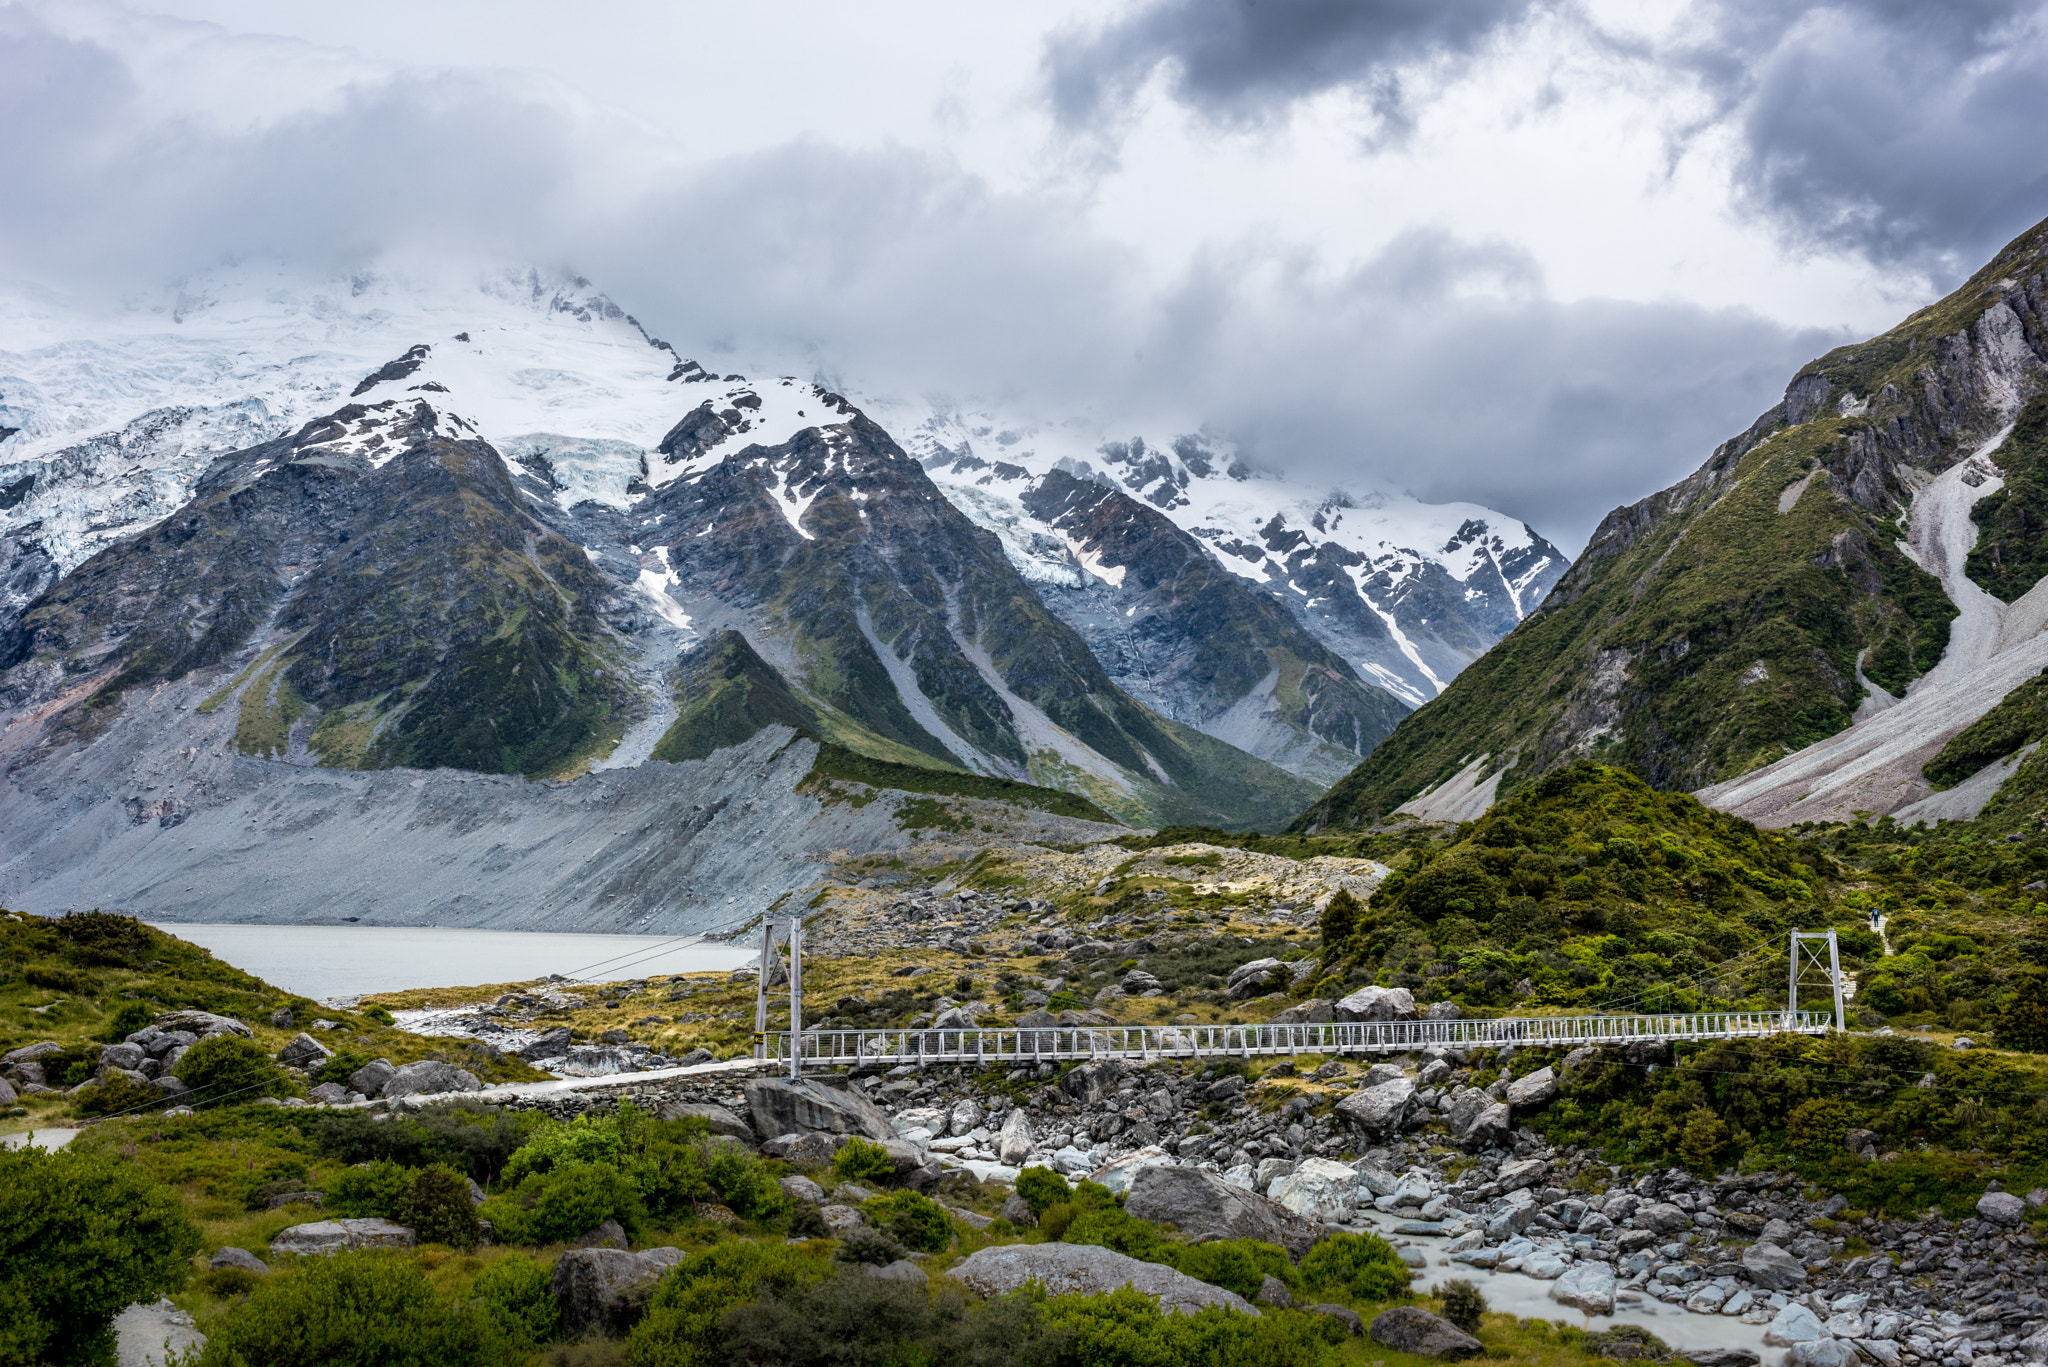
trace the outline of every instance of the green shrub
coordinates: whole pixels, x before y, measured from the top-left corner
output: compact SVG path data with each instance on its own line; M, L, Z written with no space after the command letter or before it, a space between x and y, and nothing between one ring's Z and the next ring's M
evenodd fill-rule
M1026 1201L1035 1216L1043 1216L1046 1210L1056 1203L1069 1200L1074 1193L1066 1179L1051 1169L1041 1166L1031 1166L1021 1170L1015 1184L1015 1192Z
M366 1018L380 1025L387 1027L395 1026L395 1019L388 1009L380 1005L372 1004L362 1010L361 1014Z
M230 1265L209 1269L193 1278L193 1286L209 1295L222 1299L233 1299L251 1294L263 1281L262 1275L244 1267Z
M382 1367L496 1367L519 1358L526 1345L506 1333L495 1314L482 1303L449 1301L434 1290L415 1256L387 1251L357 1251L307 1260L265 1279L244 1303L230 1308L208 1328L208 1340L189 1367L331 1367L344 1363L374 1363Z
M955 1294L930 1295L924 1287L885 1282L852 1272L755 1298L728 1310L720 1323L719 1362L737 1367L860 1367L902 1364L906 1367L1051 1367L1071 1361L1063 1352L1069 1336L1045 1327L1036 1301L1021 1295L977 1301Z
M516 1184L529 1174L548 1172L559 1166L579 1164L604 1164L617 1167L623 1155L624 1143L617 1120L609 1117L579 1116L569 1124L551 1124L535 1134L509 1158L500 1179L507 1184Z
M445 1162L481 1182L496 1181L513 1154L550 1122L537 1112L506 1113L465 1098L432 1103L418 1114L383 1119L362 1111L325 1112L312 1122L318 1152L347 1163L387 1160L412 1168Z
M492 1222L500 1242L527 1245L541 1245L575 1238L612 1217L630 1231L639 1228L645 1213L636 1188L618 1169L600 1164L579 1163L561 1166L546 1174L530 1174L511 1193L492 1198L476 1213Z
M1165 1263L1170 1261L1166 1242L1155 1226L1114 1207L1081 1212L1060 1232L1059 1241L1075 1244L1099 1245L1144 1261Z
M152 1005L139 1001L125 1002L106 1022L98 1037L102 1042L113 1043L123 1041L127 1035L141 1031L155 1020L156 1010Z
M391 1218L415 1230L419 1242L443 1244L460 1249L474 1249L482 1236L467 1180L448 1166L437 1165L419 1170L396 1200Z
M170 1105L161 1092L146 1083L139 1083L119 1073L109 1073L87 1090L79 1094L74 1103L82 1115L103 1116Z
M1454 1279L1445 1284L1440 1293L1443 1309L1443 1317L1468 1334L1476 1335L1481 1325L1482 1319L1488 1308L1484 1295L1470 1280Z
M925 1252L940 1252L950 1247L953 1239L951 1219L945 1209L919 1193L905 1191L871 1198L862 1208L877 1227L910 1249Z
M1337 1361L1337 1355L1314 1316L1274 1311L1256 1319L1212 1306L1190 1315L1161 1311L1152 1298L1127 1287L1104 1295L1066 1296L1047 1301L1043 1310L1046 1323L1072 1335L1064 1360L1082 1364L1122 1367L1235 1367L1239 1364L1255 1364L1259 1367L1323 1367Z
M297 1084L257 1043L236 1035L226 1033L205 1037L191 1046L179 1060L172 1071L193 1093L180 1099L193 1107L245 1104L266 1096L281 1098L297 1094Z
M1406 1293L1410 1278L1409 1270L1392 1246L1376 1235L1334 1234L1319 1243L1300 1261L1299 1273L1303 1283L1311 1289L1327 1293L1346 1292L1358 1300L1381 1303Z
M725 1205L746 1218L765 1218L782 1213L790 1203L773 1172L760 1158L730 1139L702 1137L694 1141L706 1178Z
M844 1181L892 1183L896 1174L894 1161L882 1145L854 1136L835 1154L832 1163L832 1172Z
M189 1258L202 1247L202 1234L185 1215L177 1197L135 1165L110 1156L22 1149L0 1151L0 1363L63 1363L112 1360L112 1318L129 1303L149 1300L184 1287Z
M886 1232L865 1228L854 1231L841 1241L833 1251L835 1261L862 1265L885 1266L903 1258L908 1250Z
M1786 1119L1786 1142L1793 1151L1807 1157L1822 1157L1841 1151L1847 1131L1857 1127L1858 1119L1854 1110L1845 1102L1832 1098L1814 1098L1796 1107Z
M778 1245L734 1240L689 1256L662 1280L646 1311L627 1336L627 1357L633 1367L721 1367L731 1360L725 1355L723 1320L729 1310L754 1300L758 1294L787 1295L792 1289L821 1281L832 1275L832 1263L813 1245Z
M394 1218L401 1198L411 1187L413 1174L407 1169L389 1160L379 1160L344 1169L322 1188L322 1210L333 1218Z
M487 1265L472 1284L472 1292L509 1340L540 1345L554 1336L558 1327L559 1307L551 1288L551 1267L537 1260L520 1254L501 1258Z
M1300 1276L1284 1249L1276 1245L1248 1239L1218 1240L1192 1245L1171 1245L1173 1264L1180 1271L1199 1280L1228 1289L1250 1300L1255 1298L1263 1287L1265 1277L1270 1274L1292 1289L1300 1282Z
M2010 985L2015 989L2003 1002L1995 1021L1996 1043L2000 1048L2031 1053L2048 1053L2048 974L2035 970L2015 977Z

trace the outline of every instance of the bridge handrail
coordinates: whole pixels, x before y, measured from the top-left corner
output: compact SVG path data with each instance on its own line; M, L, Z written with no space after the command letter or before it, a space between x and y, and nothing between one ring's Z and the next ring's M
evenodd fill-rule
M1549 1045L1759 1037L1779 1033L1820 1034L1834 1028L1831 1012L1729 1011L1686 1015L1594 1015L1479 1019L1219 1025L1056 1025L975 1027L805 1030L799 1046L804 1063L1043 1062L1080 1058L1241 1057L1307 1053L1401 1053L1434 1045L1453 1048L1504 1044ZM775 1060L791 1056L789 1031L760 1035L757 1054Z

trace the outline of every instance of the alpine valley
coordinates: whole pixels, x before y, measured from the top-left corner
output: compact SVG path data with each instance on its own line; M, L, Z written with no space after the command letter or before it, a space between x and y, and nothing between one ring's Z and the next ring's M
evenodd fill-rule
M91 317L19 290L0 304L0 711L0 902L31 911L106 904L160 919L321 920L690 931L725 925L814 880L832 850L901 848L942 793L948 822L1054 841L1115 833L1116 823L1275 829L1300 812L1545 598L1566 562L1528 526L1477 505L1427 505L1387 490L1315 491L1260 472L1211 437L1024 419L976 407L874 394L659 341L586 281L525 270L423 280L400 269L333 281L246 265Z

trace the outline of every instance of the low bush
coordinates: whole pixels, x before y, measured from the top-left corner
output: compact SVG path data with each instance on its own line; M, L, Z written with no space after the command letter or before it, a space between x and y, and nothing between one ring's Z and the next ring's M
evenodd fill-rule
M1070 1336L1058 1361L1126 1367L1235 1367L1239 1364L1256 1364L1260 1367L1323 1367L1338 1360L1330 1332L1319 1316L1271 1311L1256 1319L1212 1306L1190 1315L1162 1311L1152 1298L1127 1287L1104 1295L1066 1296L1048 1301L1042 1309L1045 1324Z
M816 1245L780 1245L730 1240L689 1256L661 1281L649 1306L627 1337L627 1357L633 1367L714 1367L734 1361L725 1351L724 1319L728 1311L754 1300L758 1295L785 1296L795 1288L821 1282L832 1275L832 1263Z
M480 1182L495 1182L513 1155L549 1122L537 1112L507 1113L467 1099L433 1103L417 1115L380 1119L360 1110L325 1113L312 1123L318 1152L346 1163L386 1160L413 1168L444 1162Z
M413 1229L420 1243L438 1243L467 1250L475 1248L482 1234L467 1180L450 1168L438 1165L416 1171L406 1189L395 1199L390 1218Z
M412 1185L412 1172L406 1168L389 1160L378 1160L345 1169L333 1177L321 1190L323 1211L333 1218L391 1218L401 1197Z
M550 1340L558 1330L559 1305L551 1289L552 1267L528 1256L512 1255L495 1260L481 1271L470 1289L487 1313L493 1317L500 1331L511 1341L539 1344Z
M951 1219L945 1209L921 1194L905 1191L872 1198L864 1203L863 1209L878 1228L910 1249L931 1253L943 1251L951 1246L953 1239Z
M1021 1170L1015 1183L1015 1191L1029 1206L1034 1216L1041 1216L1054 1204L1070 1200L1074 1192L1066 1179L1051 1169L1041 1166L1031 1166Z
M124 1041L127 1035L138 1032L152 1024L158 1009L143 1001L131 1001L123 1004L104 1024L97 1038L106 1043Z
M396 1252L357 1251L307 1260L264 1279L244 1303L230 1308L208 1328L208 1340L198 1353L183 1360L182 1367L333 1367L338 1363L375 1363L382 1367L499 1367L530 1352L530 1343L510 1334L498 1316L480 1300L452 1300L435 1291L415 1256Z
M719 1362L744 1367L875 1367L885 1364L926 1364L965 1367L1052 1367L1074 1361L1065 1352L1069 1336L1046 1328L1036 1302L1023 1295L976 1302L956 1293L933 1296L922 1286L883 1282L854 1272L796 1286L783 1293L759 1296L726 1312L719 1325Z
M578 1164L605 1164L617 1168L623 1155L624 1143L617 1121L610 1117L578 1116L568 1124L551 1124L535 1133L505 1164L501 1178L506 1184L516 1184L529 1174L550 1172L557 1167Z
M147 1083L140 1083L122 1074L110 1072L76 1098L74 1104L80 1113L87 1116L104 1116L151 1108L160 1108L167 1104L163 1094Z
M1173 1251L1173 1265L1188 1276L1232 1291L1251 1301L1263 1287L1265 1277L1270 1274L1292 1289L1300 1284L1300 1277L1285 1249L1276 1245L1247 1239L1225 1241L1221 1240L1191 1245L1168 1245Z
M854 1136L833 1157L832 1172L843 1181L892 1183L895 1177L895 1163L882 1145Z
M1411 1274L1394 1248L1375 1234L1357 1235L1339 1233L1320 1241L1301 1261L1298 1270L1302 1283L1310 1289L1327 1293L1344 1292L1361 1301L1383 1302L1405 1294Z
M184 1286L190 1257L202 1247L202 1234L186 1216L175 1194L130 1162L109 1156L25 1149L0 1151L0 1363L112 1361L112 1319L128 1303L151 1300Z
M531 1174L509 1193L489 1199L476 1214L491 1221L501 1243L540 1245L573 1239L609 1219L616 1219L629 1231L637 1230L644 1220L644 1208L633 1184L619 1170L602 1164L582 1163L560 1166L547 1174Z
M1443 1317L1468 1334L1476 1335L1488 1306L1483 1294L1474 1283L1465 1279L1453 1279L1445 1284L1440 1292Z
M172 1071L192 1092L180 1100L195 1107L245 1104L265 1096L280 1098L296 1095L299 1089L296 1081L277 1065L260 1045L234 1034L223 1033L200 1039L181 1056Z
M888 1234L878 1230L863 1228L852 1232L838 1243L833 1252L834 1259L841 1262L877 1266L885 1266L903 1258L908 1250Z

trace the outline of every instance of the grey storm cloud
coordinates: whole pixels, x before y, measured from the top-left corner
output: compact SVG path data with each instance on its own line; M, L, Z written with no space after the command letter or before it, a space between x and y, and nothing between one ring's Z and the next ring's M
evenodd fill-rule
M1163 65L1178 98L1214 117L1234 121L1255 120L1275 107L1339 85L1356 87L1368 96L1377 114L1399 127L1406 113L1400 68L1426 58L1467 53L1502 25L1518 19L1531 8L1530 0L1162 0L1100 30L1059 35L1048 44L1045 65L1055 111L1068 126L1088 124L1120 104Z
M1678 138L1725 126L1737 133L1736 187L1741 202L1798 244L1853 251L1882 264L1905 265L1951 284L2048 211L2048 8L2035 0L1708 0L1691 10L1678 38L1658 44L1617 37L1571 0L1544 7L1525 0L1360 0L1157 0L1105 27L1062 35L1047 45L1044 82L1053 109L1067 126L1114 130L1121 107L1162 67L1173 98L1219 122L1251 122L1335 87L1351 88L1398 129L1411 112L1403 74L1426 62L1470 60L1495 35L1541 10L1575 24L1592 44L1665 80L1697 82L1713 112Z
M1355 489L1372 481L1501 507L1574 549L1608 508L1672 482L1773 401L1797 366L1841 339L1691 305L1548 301L1538 265L1516 246L1426 231L1404 234L1355 269L1335 273L1313 255L1255 241L1214 248L1162 288L1130 247L1092 232L1077 205L1049 195L1001 192L944 157L901 148L849 150L811 140L593 188L590 169L616 131L486 77L403 75L364 81L312 111L237 132L148 116L120 59L91 44L60 41L0 11L0 184L0 256L11 274L87 296L154 287L237 258L276 257L346 271L409 248L579 270L678 347L793 358L870 392L927 393L993 401L1038 418L1180 415L1242 445L1257 463Z

